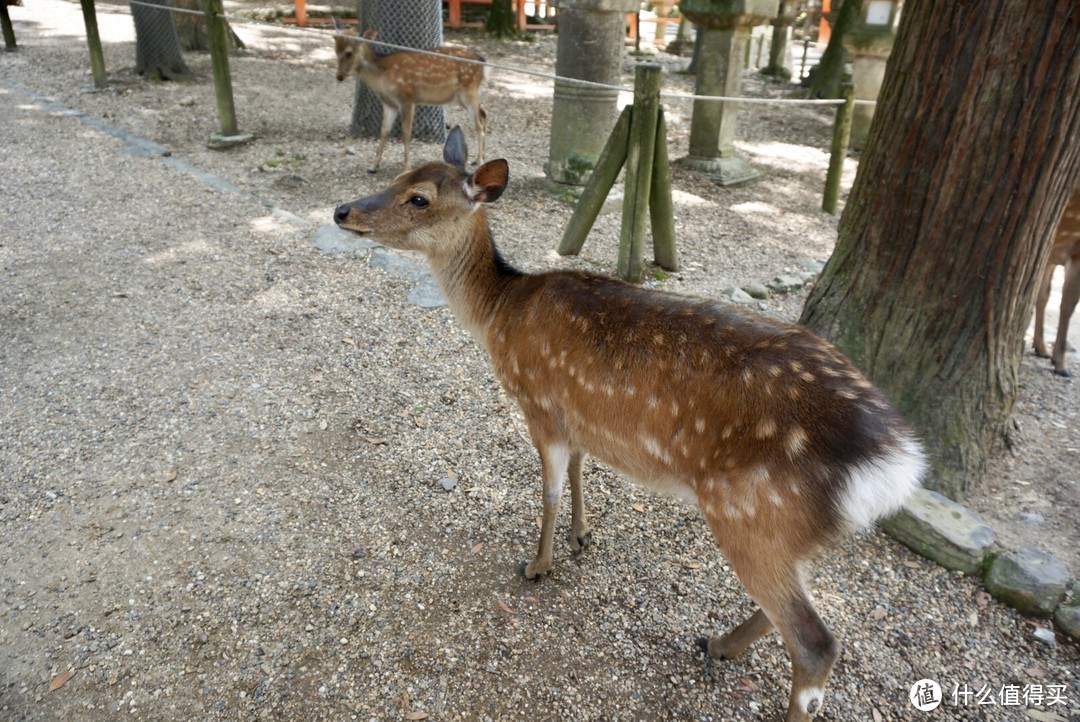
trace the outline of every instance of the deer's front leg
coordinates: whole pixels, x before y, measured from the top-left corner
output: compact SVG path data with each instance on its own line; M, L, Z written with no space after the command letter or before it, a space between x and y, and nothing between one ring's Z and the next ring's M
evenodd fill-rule
M404 149L404 169L407 170L411 167L410 160L410 150L414 113L414 105L410 103L406 103L403 108L402 113L401 130Z
M524 566L523 573L527 579L533 580L549 572L553 565L553 539L556 516L571 457L568 446L560 444L537 444L540 454L543 479L543 513L538 551L535 559Z
M591 530L585 517L582 483L582 467L584 455L579 451L575 451L570 455L568 471L572 500L572 520L570 540L571 551L575 556L581 553L591 542Z
M397 109L393 107L387 102L383 100L383 114L380 132L380 139L375 161L374 166L367 171L370 173L374 173L378 171L380 167L383 154L387 140L398 114Z

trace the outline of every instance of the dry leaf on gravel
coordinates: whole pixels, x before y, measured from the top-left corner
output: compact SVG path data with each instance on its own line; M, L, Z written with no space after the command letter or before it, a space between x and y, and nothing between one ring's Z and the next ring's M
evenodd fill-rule
M64 686L75 674L75 670L70 669L55 676L50 683L48 688L48 692L52 692L57 690Z

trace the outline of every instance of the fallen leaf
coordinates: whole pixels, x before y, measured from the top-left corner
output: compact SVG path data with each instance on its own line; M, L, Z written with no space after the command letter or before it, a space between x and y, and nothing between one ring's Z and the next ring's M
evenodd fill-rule
M887 614L886 609L882 606L878 606L871 612L871 616L873 620L878 621L884 619Z
M483 542L479 542L472 547L471 550L472 553L477 553L482 550L484 546Z
M368 443L374 445L383 445L387 444L387 439L383 438L363 436L362 438Z
M534 604L538 604L540 600L536 597L534 596L524 597L524 601Z
M64 686L75 674L75 670L70 669L55 676L52 680L48 688L48 692L52 692L57 690Z
M411 708L411 702L409 694L407 689L404 689L402 693L401 706L404 711L409 711Z
M680 566L685 569L688 569L692 570L701 568L701 564L697 563L689 562L680 562Z
M631 505L634 510L640 512L645 512L645 506L639 503L635 503Z
M535 517L535 521L538 529L542 529L543 518L542 515L538 515Z
M740 677L740 690L748 692L756 692L760 691L760 687L754 682L750 679L746 677Z
M349 337L345 337L341 339L342 343L355 346L355 340Z
M1046 677L1046 673L1043 669L1039 668L1028 668L1024 671L1030 676L1037 679L1043 679Z
M498 606L505 612L511 614L516 614L515 610L510 607L501 600L497 600Z
M408 712L404 715L404 720L423 720L429 717L428 713L420 711L414 711Z
M922 565L917 562L913 561L902 561L903 566L914 569L921 569Z

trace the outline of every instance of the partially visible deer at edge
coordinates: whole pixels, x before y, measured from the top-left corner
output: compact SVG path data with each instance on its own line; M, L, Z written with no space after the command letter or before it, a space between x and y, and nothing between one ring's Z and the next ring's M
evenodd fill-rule
M370 44L355 38L357 32L334 18L335 36L335 51L338 59L337 80L342 82L348 75L355 75L371 89L381 102L383 110L379 144L374 165L368 172L378 172L389 134L400 113L405 169L410 169L410 145L415 105L445 105L455 102L470 113L478 140L478 163L484 162L487 112L480 104L480 88L485 76L484 58L466 47L442 46L428 50L448 57L442 58L422 53L404 51L386 55L377 55ZM373 41L378 33L370 29L361 37ZM455 57L475 62L458 62Z
M1055 235L1053 247L1036 297L1033 346L1037 356L1051 359L1055 374L1071 378L1066 361L1068 327L1073 313L1080 298L1080 188L1076 188L1064 212ZM1065 266L1057 333L1052 352L1048 355L1044 339L1044 327L1045 309L1049 299L1053 273L1057 265Z
M598 275L570 270L525 275L508 264L496 249L483 206L500 198L508 182L507 161L493 160L468 173L463 133L455 127L444 147L444 163L429 163L403 174L382 192L338 207L333 214L338 225L391 247L424 252L453 313L489 353L497 379L520 406L541 461L543 513L538 553L522 570L532 580L552 570L556 512L567 479L572 497L569 545L575 556L591 542L582 486L582 461L588 453L649 487L696 502L728 561L759 609L727 635L700 640L709 656L731 659L769 631L778 629L791 659L793 677L786 722L807 722L822 705L826 682L839 655L838 644L817 613L805 586L809 562L825 547L896 509L918 484L927 464L915 435L877 389L833 346L806 330L732 306L642 288Z

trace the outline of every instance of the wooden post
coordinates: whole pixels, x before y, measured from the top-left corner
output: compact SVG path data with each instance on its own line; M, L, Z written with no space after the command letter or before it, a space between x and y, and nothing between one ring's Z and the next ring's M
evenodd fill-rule
M306 0L294 0L294 16L298 27L306 27L307 21Z
M590 175L557 250L560 255L578 255L627 157L628 141L631 122L632 106L627 106L622 112Z
M825 184L822 207L825 212L835 215L837 211L843 165L849 145L854 107L854 87L851 83L842 88L843 97L845 102L837 108L834 130L831 146L830 161Z
M635 75L634 110L631 117L625 179L625 191L617 272L620 278L633 282L639 282L642 277L643 244L651 185L659 110L659 96L661 69L657 64L642 64L637 66Z
M102 47L98 30L94 0L80 0L84 21L94 83L95 88L102 89L107 86L107 78Z
M208 0L205 15L212 60L215 91L221 127L221 135L225 137L237 136L238 132L230 75L228 55L226 26L223 16L222 0Z
M16 39L7 6L2 0L0 0L0 26L2 26L2 31L5 44L5 50L9 51L13 51L17 50Z
M804 39L803 44L803 50L801 58L799 77L800 80L804 78L806 73L806 67L808 56L809 39Z
M675 239L673 202L672 202L670 168L667 150L666 123L662 106L659 107L653 168L649 201L649 210L653 239L653 249L655 262L665 270L675 271L679 270Z

